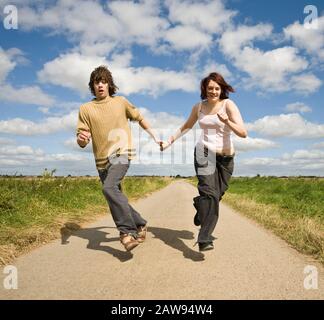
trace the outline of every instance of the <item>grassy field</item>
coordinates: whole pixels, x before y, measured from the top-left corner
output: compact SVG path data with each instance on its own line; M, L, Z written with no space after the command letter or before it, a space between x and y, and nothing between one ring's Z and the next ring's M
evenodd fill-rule
M101 191L101 185L98 178L5 178L1 177L0 182L0 264L6 264L21 253L29 251L33 247L38 246L59 237L63 226L69 223L74 224L80 224L92 221L96 218L107 214L107 205ZM300 252L312 255L324 264L324 179L298 178L278 178L257 177L253 178L232 178L229 189L222 200L243 214L255 220L285 240ZM126 177L123 182L123 190L131 200L139 198L163 187L172 181L172 178L154 177ZM197 184L196 178L186 179L193 184Z
M61 228L67 223L78 224L91 221L97 217L107 214L107 204L101 190L101 184L98 178L54 178L50 177L34 178L6 178L0 177L0 264L6 264L21 253L25 252L34 247L59 237ZM160 177L125 177L122 186L124 191L131 200L142 197L167 185L173 179Z
M310 254L324 265L324 179L316 178L299 178L295 177L287 178L265 177L256 177L252 178L232 178L230 182L230 186L223 199L228 204L235 209L245 215L255 220L285 240L296 249L303 253ZM198 182L195 178L190 180L195 186Z

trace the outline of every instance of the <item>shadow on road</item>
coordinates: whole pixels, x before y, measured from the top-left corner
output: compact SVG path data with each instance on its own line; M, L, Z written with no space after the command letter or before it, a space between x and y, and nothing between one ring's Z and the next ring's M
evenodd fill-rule
M162 241L167 245L180 251L182 251L184 257L191 260L196 261L204 261L204 255L200 252L195 251L187 246L181 239L187 239L189 240L194 239L194 233L186 230L175 230L164 228L153 227L149 227L147 232L151 232L154 236Z
M119 242L119 237L107 238L108 233L100 230L101 229L114 228L116 227L106 227L106 226L90 228L81 228L77 223L66 223L61 229L61 244L65 245L69 243L68 239L72 236L76 236L88 240L87 249L100 250L108 253L123 262L130 260L134 255L130 252L122 251L103 244L101 243L107 243L117 241ZM148 232L152 233L154 237L159 239L165 243L165 244L182 252L184 257L193 261L204 261L204 255L188 247L181 239L187 239L189 240L194 239L194 233L186 230L174 230L165 228L153 227L149 227Z
M102 243L107 243L117 241L119 242L119 237L109 238L106 237L109 233L99 230L108 228L106 226L91 228L81 228L78 224L72 223L66 223L61 229L61 243L64 245L69 243L68 238L73 235L89 241L87 245L88 249L96 250L100 250L108 253L123 262L130 260L134 255L130 252L123 251L110 247L111 246L102 245Z

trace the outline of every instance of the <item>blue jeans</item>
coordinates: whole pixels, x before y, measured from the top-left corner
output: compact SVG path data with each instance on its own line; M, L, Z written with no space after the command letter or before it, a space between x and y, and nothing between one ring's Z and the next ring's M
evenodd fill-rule
M129 234L136 235L138 227L143 226L148 222L128 203L127 197L123 193L121 187L121 182L124 177L125 176L130 165L130 162L126 156L120 156L120 161L113 161L109 163L106 169L98 170L99 176L101 180L103 193L108 203L112 216L117 228L120 232L120 234Z

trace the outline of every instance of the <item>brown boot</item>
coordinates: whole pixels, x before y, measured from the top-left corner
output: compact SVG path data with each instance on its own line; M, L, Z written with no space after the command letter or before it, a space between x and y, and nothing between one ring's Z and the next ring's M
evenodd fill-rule
M132 235L128 234L121 234L120 236L120 240L121 242L124 246L126 250L126 251L130 251L135 248L135 247L139 245L139 241L136 240Z
M138 227L137 234L138 234L137 239L138 242L140 243L144 242L146 238L147 228L148 228L146 223L146 225L144 226L142 226Z

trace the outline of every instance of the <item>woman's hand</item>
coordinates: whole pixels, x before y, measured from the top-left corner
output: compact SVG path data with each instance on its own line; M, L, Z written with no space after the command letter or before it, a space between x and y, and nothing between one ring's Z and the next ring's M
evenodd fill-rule
M226 124L228 123L229 119L229 118L226 111L222 111L218 113L217 114L217 115L220 120L221 121Z

